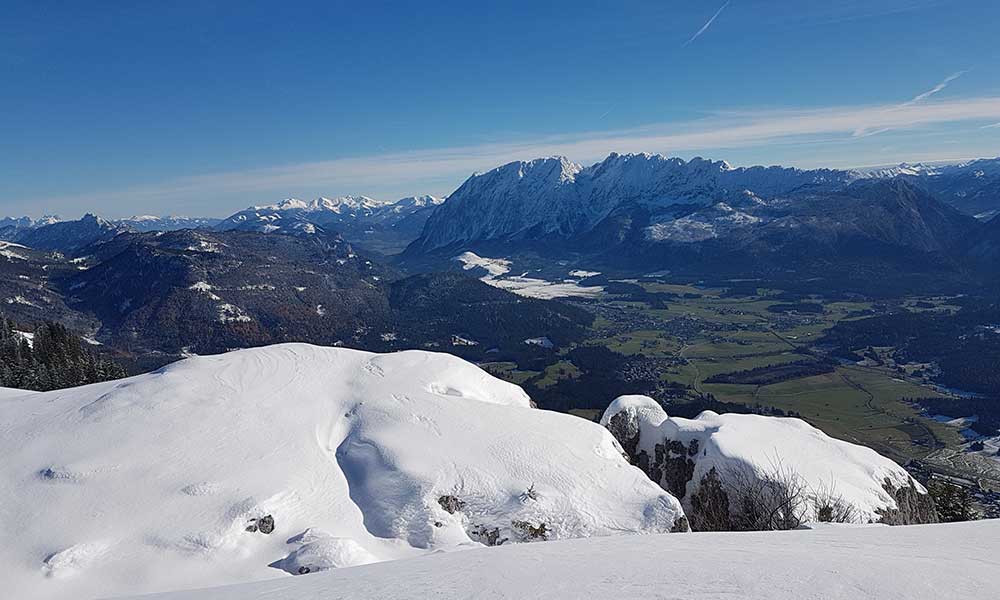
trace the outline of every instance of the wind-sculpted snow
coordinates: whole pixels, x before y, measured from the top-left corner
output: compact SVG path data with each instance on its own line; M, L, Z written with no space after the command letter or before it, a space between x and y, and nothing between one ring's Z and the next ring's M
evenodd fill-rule
M615 400L604 413L600 422L611 429L630 455L659 483L682 499L690 513L692 497L699 491L704 478L714 469L721 481L750 472L757 476L789 479L802 487L803 500L798 508L804 521L816 521L818 505L839 500L841 507L852 507L849 521L864 523L883 520L897 522L897 518L888 518L900 507L890 490L913 490L915 495L926 497L926 490L900 466L869 448L834 439L800 419L738 414L719 414L706 410L694 419L671 417L652 399L644 396L622 396Z
M907 527L830 526L811 531L635 536L577 540L429 556L411 560L333 571L314 575L244 585L159 595L141 600L367 600L435 599L630 600L675 599L722 600L927 600L993 598L1000 572L1000 520Z
M5 598L85 598L230 584L489 544L633 533L654 533L686 528L679 502L628 463L608 430L576 417L534 409L524 391L450 355L413 351L382 355L299 344L287 344L184 360L153 373L119 381L45 393L0 392L0 511L5 525L0 545Z

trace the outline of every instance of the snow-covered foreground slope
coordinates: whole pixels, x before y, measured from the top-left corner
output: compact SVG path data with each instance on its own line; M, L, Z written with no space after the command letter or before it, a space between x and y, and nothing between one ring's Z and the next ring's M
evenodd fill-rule
M733 496L731 486L748 474L758 477L776 479L801 489L801 501L797 503L796 513L805 521L814 521L821 506L850 510L842 516L848 521L862 523L884 521L896 524L901 523L935 521L925 489L911 478L905 469L869 448L835 439L799 419L740 414L721 414L706 410L694 419L669 417L657 402L645 396L623 396L616 399L603 414L601 422L611 430L638 465L665 488L681 499L694 522L700 518L691 501L713 469L729 493L730 509L735 510L740 503Z
M531 408L524 392L453 356L415 351L383 355L299 344L287 344L184 360L153 373L125 380L48 393L0 393L0 560L4 598L87 598L229 584L413 556L501 540L556 539L624 533L665 532L684 524L679 502L626 462L609 431L583 419Z
M947 598L992 598L1000 573L1000 520L969 523L902 527L875 526L871 527L832 526L812 531L741 533L698 533L683 535L623 536L474 550L225 588L157 595L156 600L363 600L434 599L643 600L657 599L742 600L939 600Z

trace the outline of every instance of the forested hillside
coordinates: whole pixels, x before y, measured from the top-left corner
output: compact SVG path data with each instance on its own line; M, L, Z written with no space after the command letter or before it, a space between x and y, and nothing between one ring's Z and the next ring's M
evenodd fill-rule
M33 335L16 330L14 322L4 317L0 317L0 386L41 391L45 391L122 378L127 375L124 367L86 348L83 341L60 323L45 322L37 326Z

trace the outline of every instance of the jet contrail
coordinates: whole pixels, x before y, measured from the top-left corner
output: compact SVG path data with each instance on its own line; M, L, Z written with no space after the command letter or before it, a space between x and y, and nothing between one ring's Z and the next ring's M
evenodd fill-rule
M681 47L685 47L689 45L704 33L713 23L723 11L730 4L731 0L727 0L705 24L686 42Z
M918 95L909 101L903 104L903 106L908 106L917 103L934 95L941 91L948 86L948 84L960 77L968 71L963 69L963 71L959 71L947 77L931 89L923 93Z

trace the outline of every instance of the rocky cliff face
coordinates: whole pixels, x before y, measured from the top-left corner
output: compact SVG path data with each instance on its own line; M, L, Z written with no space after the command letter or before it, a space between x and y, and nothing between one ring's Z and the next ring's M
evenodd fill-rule
M902 524L938 522L933 502L923 487L912 479L904 469L868 448L833 439L798 419L704 412L695 419L670 418L654 400L641 396L622 396L607 409L601 421L618 440L631 462L667 491L681 500L694 530L733 529L789 529L811 521Z
M411 247L412 252L428 252L469 242L514 239L563 239L586 234L623 203L665 208L677 204L709 205L730 194L749 189L763 196L772 196L796 191L837 189L862 176L858 173L823 169L810 171L776 167L735 168L722 161L712 161L699 158L688 161L643 153L622 155L614 153L603 161L586 168L559 157L514 162L469 178L428 221L422 235Z

